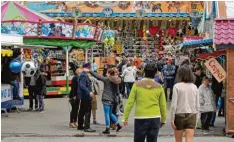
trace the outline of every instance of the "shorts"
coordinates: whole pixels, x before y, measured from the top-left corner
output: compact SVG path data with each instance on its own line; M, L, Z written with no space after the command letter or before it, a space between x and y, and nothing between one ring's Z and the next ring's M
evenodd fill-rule
M92 99L92 105L91 103L92 109L93 110L97 110L97 100L95 95Z
M175 117L174 123L177 128L177 130L193 129L195 129L196 125L196 120L197 122L196 118L196 114L188 113L184 113L186 114L176 114Z

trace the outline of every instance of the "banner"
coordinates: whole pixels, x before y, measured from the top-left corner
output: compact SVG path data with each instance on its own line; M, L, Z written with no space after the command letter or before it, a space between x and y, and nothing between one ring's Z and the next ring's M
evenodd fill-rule
M64 39L69 38L70 40L73 36L73 25L72 23L58 22L42 22L41 27L40 35L41 37L50 38L59 38Z
M72 12L76 9L79 9L79 12L88 12L99 13L106 12L105 8L112 9L115 14L115 12L124 13L129 13L134 12L134 13L139 10L143 10L148 13L165 13L169 12L174 13L189 13L196 9L199 11L197 12L203 12L204 8L204 6L203 1L66 1L68 2L62 1L27 1L26 3L25 1L25 6L35 11L40 12L48 12L52 13L61 12L61 13L68 12Z
M75 38L78 39L82 39L93 40L95 36L96 30L96 26L92 25L82 24L78 24L75 32Z
M1 89L1 102L5 102L13 99L13 96L11 86L9 85L2 84Z
M217 61L215 58L213 58L209 59L209 60L205 62L205 65L211 73L216 79L219 83L220 82L223 81L226 77L226 72L222 67Z
M1 28L1 33L15 35L15 34L24 36L25 37L36 37L38 33L38 24L36 22L32 22L28 21L27 22L22 20L16 20L12 21L2 21Z

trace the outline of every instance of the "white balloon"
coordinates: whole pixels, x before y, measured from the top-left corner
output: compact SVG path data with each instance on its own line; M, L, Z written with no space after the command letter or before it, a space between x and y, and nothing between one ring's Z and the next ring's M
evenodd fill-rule
M33 61L26 61L28 62L24 62L22 66L22 71L25 77L30 77L34 76L37 70L37 69Z

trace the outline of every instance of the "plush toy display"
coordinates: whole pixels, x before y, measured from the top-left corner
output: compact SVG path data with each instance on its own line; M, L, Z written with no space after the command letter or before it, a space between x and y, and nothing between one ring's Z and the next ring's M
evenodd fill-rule
M30 61L26 61L26 63L25 61L22 67L22 71L24 75L24 76L29 77L34 76L35 72L36 74L37 69L34 63L35 62Z

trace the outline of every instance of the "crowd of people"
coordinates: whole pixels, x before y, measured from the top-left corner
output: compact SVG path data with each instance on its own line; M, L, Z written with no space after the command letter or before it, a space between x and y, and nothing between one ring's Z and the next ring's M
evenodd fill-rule
M201 66L197 63L192 63L188 60L184 60L180 65L176 64L174 58L163 58L153 61L146 59L141 65L135 66L133 59L124 59L116 65L111 65L105 64L104 67L103 75L97 75L98 69L96 62L82 64L84 65L75 69L75 74L72 80L71 89L69 96L69 101L72 107L70 114L70 127L87 132L96 132L90 126L91 114L93 117L93 124L99 124L96 119L97 101L96 95L101 95L101 102L103 106L106 128L102 133L109 134L112 129L118 132L123 128L118 118L122 114L123 125L127 127L129 115L135 104L134 142L143 142L146 138L148 142L156 142L160 127L164 126L167 120L167 101L171 101L170 114L171 126L174 130L176 142L182 142L183 133L186 132L186 141L192 142L195 129L201 127L204 133L208 133L214 125L217 106L224 102L222 97L225 93L223 83L218 83L216 80L205 75ZM45 94L45 78L46 74L42 71L27 81L29 91L30 103L29 109L33 110L33 94L37 95L40 103L38 108L37 104L38 100L35 101L35 109L39 109L40 111L44 111L43 97ZM224 116L224 108L220 106L218 116ZM100 82L103 82L104 86L103 92L101 91ZM123 102L124 97L127 101L124 109ZM169 88L170 92L169 97L167 94Z

